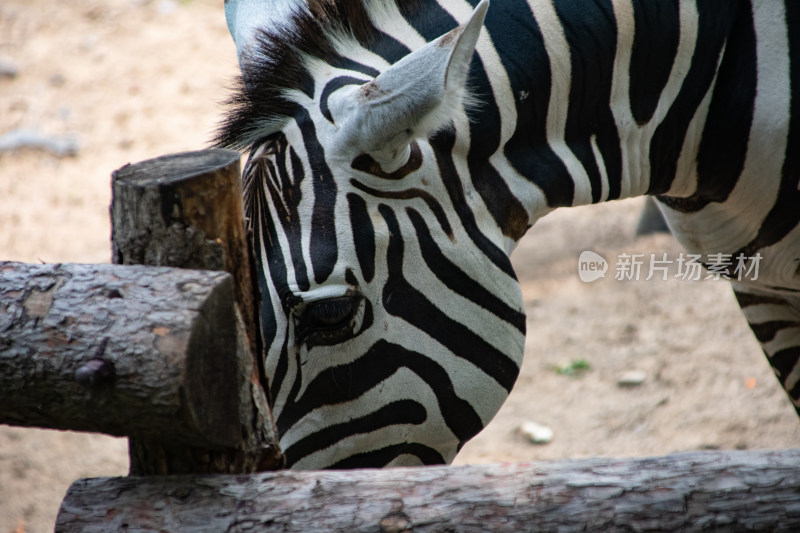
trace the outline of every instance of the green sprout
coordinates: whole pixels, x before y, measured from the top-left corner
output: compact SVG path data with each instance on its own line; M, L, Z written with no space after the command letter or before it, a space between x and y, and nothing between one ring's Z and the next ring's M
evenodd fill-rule
M577 376L582 374L590 369L590 365L588 361L584 359L577 359L565 364L555 367L556 373L560 375Z

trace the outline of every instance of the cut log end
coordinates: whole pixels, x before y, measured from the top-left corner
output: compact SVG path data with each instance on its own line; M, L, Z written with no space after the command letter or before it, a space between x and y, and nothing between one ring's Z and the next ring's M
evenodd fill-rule
M209 149L200 151L186 152L167 155L133 164L125 165L113 173L114 182L125 186L152 187L167 185L172 185L185 180L190 180L227 167L238 162L241 156L238 152L226 149Z
M0 349L3 355L0 367L0 423L106 433L121 436L157 437L170 442L204 445L213 448L236 446L241 442L239 392L240 366L245 352L242 327L236 322L232 278L226 273L136 266L102 265L35 265L0 261L0 310Z

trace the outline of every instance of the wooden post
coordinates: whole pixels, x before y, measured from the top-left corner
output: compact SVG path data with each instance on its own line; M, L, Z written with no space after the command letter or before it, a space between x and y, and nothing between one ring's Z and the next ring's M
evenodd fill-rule
M105 433L220 449L240 446L243 437L239 428L240 410L238 362L248 356L243 331L236 332L232 278L228 273L138 266L0 263L0 423Z
M258 336L257 297L243 216L238 152L215 149L164 156L124 167L112 174L112 262L228 271L234 278L237 319L243 323L251 360L242 370L243 389L250 392L251 413L241 421L245 445L222 453L174 446L152 439L130 439L131 475L151 475L208 472L240 473L279 468L283 462L266 397L267 382L261 364L261 347Z
M653 458L589 459L540 463L308 472L289 471L238 476L183 476L167 478L103 478L79 480L71 486L62 504L55 528L57 532L92 532L121 531L133 526L139 531L179 531L199 529L210 531L279 531L284 533L314 531L436 532L601 531L749 531L800 532L800 450L777 451L699 452Z

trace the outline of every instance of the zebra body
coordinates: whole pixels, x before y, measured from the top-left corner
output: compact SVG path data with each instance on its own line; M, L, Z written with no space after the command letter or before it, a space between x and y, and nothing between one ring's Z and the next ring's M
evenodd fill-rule
M675 237L692 253L762 254L759 279L734 286L741 306L796 407L800 404L800 190L800 88L800 34L799 8L773 0L747 2L519 0L439 0L284 1L226 0L226 13L244 76L217 142L251 151L245 174L245 208L252 227L260 272L261 314L272 405L289 464L298 468L377 466L450 462L462 445L487 424L513 387L524 350L525 318L521 292L507 256L531 224L554 209L649 194L657 195Z

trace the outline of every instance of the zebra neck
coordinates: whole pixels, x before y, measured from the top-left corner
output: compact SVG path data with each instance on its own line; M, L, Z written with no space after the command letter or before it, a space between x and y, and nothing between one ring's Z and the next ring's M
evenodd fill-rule
M578 8L564 3L533 2L490 11L485 24L491 41L479 47L479 60L474 62L471 77L480 106L469 112L469 120L456 121L456 132L465 150L473 186L506 238L516 242L534 221L557 207L574 206L655 193L677 193L690 188L692 154L696 154L721 55L736 14L732 6L654 1L637 3L621 2L582 2Z

